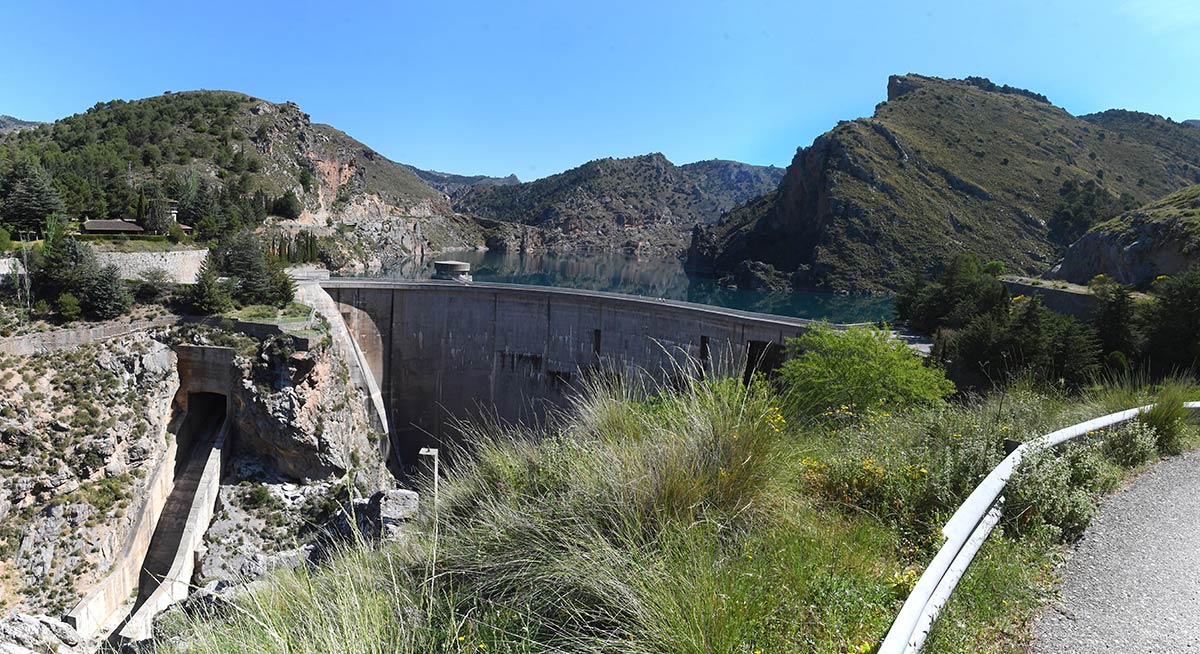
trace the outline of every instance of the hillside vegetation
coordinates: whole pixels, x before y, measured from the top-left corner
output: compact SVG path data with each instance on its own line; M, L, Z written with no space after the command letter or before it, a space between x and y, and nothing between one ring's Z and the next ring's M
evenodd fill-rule
M1156 117L1130 112L1109 112L1078 119L1033 93L976 79L962 81L907 75L889 79L887 102L878 105L872 117L843 122L796 154L778 191L729 214L720 224L695 233L688 258L692 270L716 274L741 285L801 286L841 290L894 290L913 269L928 274L954 254L967 253L1006 262L1011 270L1033 273L1046 271L1067 246L1095 224L1126 210L1200 181L1200 130Z
M444 196L424 183L406 167L393 162L332 127L313 123L294 103L275 104L230 91L199 91L164 95L130 102L118 100L100 103L81 114L0 138L1 176L20 164L44 169L58 191L69 217L142 219L158 198L178 201L179 221L197 228L202 237L218 237L276 216L289 230L304 229L339 240L337 250L351 261L333 261L339 264L377 265L406 254L476 244L480 238L474 225L455 214Z
M1175 275L1200 262L1200 184L1185 189L1096 225L1068 249L1061 265L1053 271L1053 276L1077 283L1086 283L1094 277L1102 274L1123 284L1144 288L1161 275Z
M455 201L456 209L483 219L495 234L488 245L497 249L581 248L608 249L654 249L680 253L694 224L715 222L722 214L753 198L774 190L782 176L782 169L715 160L677 166L658 153L623 159L599 159L556 175L521 184L476 186Z

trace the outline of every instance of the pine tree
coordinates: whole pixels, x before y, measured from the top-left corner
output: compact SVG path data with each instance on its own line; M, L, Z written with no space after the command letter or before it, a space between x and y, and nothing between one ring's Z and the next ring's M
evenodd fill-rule
M235 299L243 305L260 304L272 304L275 294L272 282L272 275L265 253L257 236L249 231L241 231L226 240L221 249L221 268L227 275L236 279Z
M99 272L99 268L93 249L87 244L79 241L66 233L66 219L54 213L45 221L44 238L41 255L34 270L34 290L41 297L53 302L61 293L71 293L77 297L82 297Z
M272 258L268 265L269 272L270 292L269 303L278 306L285 306L294 299L295 289L295 284L291 277L287 274L284 262L277 258Z
M132 297L120 275L119 269L114 265L109 265L100 269L93 281L86 288L81 303L85 314L94 319L105 320L114 318L127 313L132 305Z
M211 253L203 261L198 272L195 282L188 291L188 299L193 311L206 315L210 315L222 312L230 308L232 302L225 286L221 283Z
M3 200L3 220L18 233L38 233L49 216L63 210L63 203L51 180L41 168L29 162L22 162L15 166L6 183L8 191Z

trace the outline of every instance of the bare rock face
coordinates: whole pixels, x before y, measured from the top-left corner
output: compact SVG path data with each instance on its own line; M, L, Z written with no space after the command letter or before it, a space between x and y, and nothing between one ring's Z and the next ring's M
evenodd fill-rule
M394 539L400 536L404 523L416 517L418 508L419 496L417 492L405 489L382 490L371 498L368 508L368 516L377 523L380 537L387 539Z
M1098 274L1104 274L1123 284L1135 287L1144 287L1160 275L1172 275L1182 272L1200 260L1200 249L1195 228L1181 220L1154 220L1141 212L1129 212L1127 224L1119 221L1103 224L1085 234L1068 249L1061 264L1053 269L1050 276L1076 283L1085 284Z
M168 347L143 333L102 343L30 357L5 357L0 366L6 372L0 404L0 499L0 564L7 573L0 582L0 599L9 601L0 608L55 614L70 605L100 575L127 538L143 497L150 467L160 461L168 444L162 435L171 416L171 404L178 388L174 355Z
M245 361L243 365L244 380L232 397L240 450L252 452L287 477L307 482L340 477L353 469L357 482L377 489L387 474L380 452L381 436L371 429L361 392L351 382L346 366L329 347L320 347L312 351L290 354L265 348L255 361Z
M0 654L39 654L43 652L54 652L58 654L74 654L83 652L82 639L78 633L68 625L57 620L43 616L20 613L13 613L0 620Z

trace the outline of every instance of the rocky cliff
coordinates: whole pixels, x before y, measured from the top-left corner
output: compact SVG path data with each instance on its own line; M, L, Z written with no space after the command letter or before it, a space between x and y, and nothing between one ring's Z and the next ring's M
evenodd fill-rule
M307 560L332 532L345 535L345 510L396 484L386 469L386 440L370 428L363 395L351 382L346 366L325 340L306 351L295 351L288 336L259 340L202 326L189 325L138 332L124 337L45 354L21 357L0 355L0 585L0 611L9 613L0 623L0 651L74 651L80 637L52 616L64 614L104 574L131 534L153 472L168 453L168 423L181 416L174 405L181 383L172 344L221 345L236 348L230 398L233 411L232 462L225 472L216 516L194 581L230 586L278 565L297 565Z
M1160 119L1135 128L1146 115L1136 114L1137 120L1098 116L1075 118L1038 94L991 83L980 78L952 81L907 74L889 79L887 101L877 106L873 117L843 122L797 152L777 191L735 210L715 225L695 230L687 259L691 271L723 277L728 284L807 287L841 291L894 290L911 271L930 273L954 253L969 253L1006 262L1012 271L1044 272L1078 234L1121 210L1200 181L1200 145L1192 128Z
M241 386L235 390L232 400L240 450L253 456L280 474L301 483L339 478L352 471L365 490L378 490L387 474L383 454L386 450L386 438L372 429L361 393L351 382L345 362L335 355L329 345L323 344L309 351L291 351L283 338L263 343L255 357L238 358L242 379Z
M2 361L0 415L0 599L3 609L57 614L73 602L102 572L128 536L149 471L158 463L166 449L166 429L178 384L174 355L167 346L144 333L39 356L4 357Z
M1068 249L1061 264L1053 269L1051 276L1077 283L1086 283L1098 274L1103 274L1127 285L1143 288L1160 275L1174 275L1200 262L1200 185L1187 188L1140 208L1122 214L1091 229Z

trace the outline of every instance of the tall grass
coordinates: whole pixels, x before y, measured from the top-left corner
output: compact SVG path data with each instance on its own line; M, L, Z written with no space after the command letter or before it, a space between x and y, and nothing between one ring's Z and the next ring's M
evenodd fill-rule
M860 413L847 406L803 422L780 411L782 393L770 383L725 379L683 380L673 389L649 389L598 376L549 427L536 432L495 424L463 425L470 448L459 453L441 480L438 512L430 511L431 489L422 487L422 511L402 543L346 549L322 567L277 573L230 605L177 617L167 649L183 652L634 652L868 652L878 643L918 573L940 542L939 529L947 516L1004 454L1004 438L1025 439L1105 412L1121 393L1130 407L1146 402L1148 388L1101 389L1083 397L1044 393L1028 386L958 403ZM1018 524L992 540L946 614L962 627L938 627L930 651L1017 651L1020 638L996 638L1032 614L1057 538L1079 532L1094 494L1120 472L1099 447L1092 446L1026 469L1027 504Z

